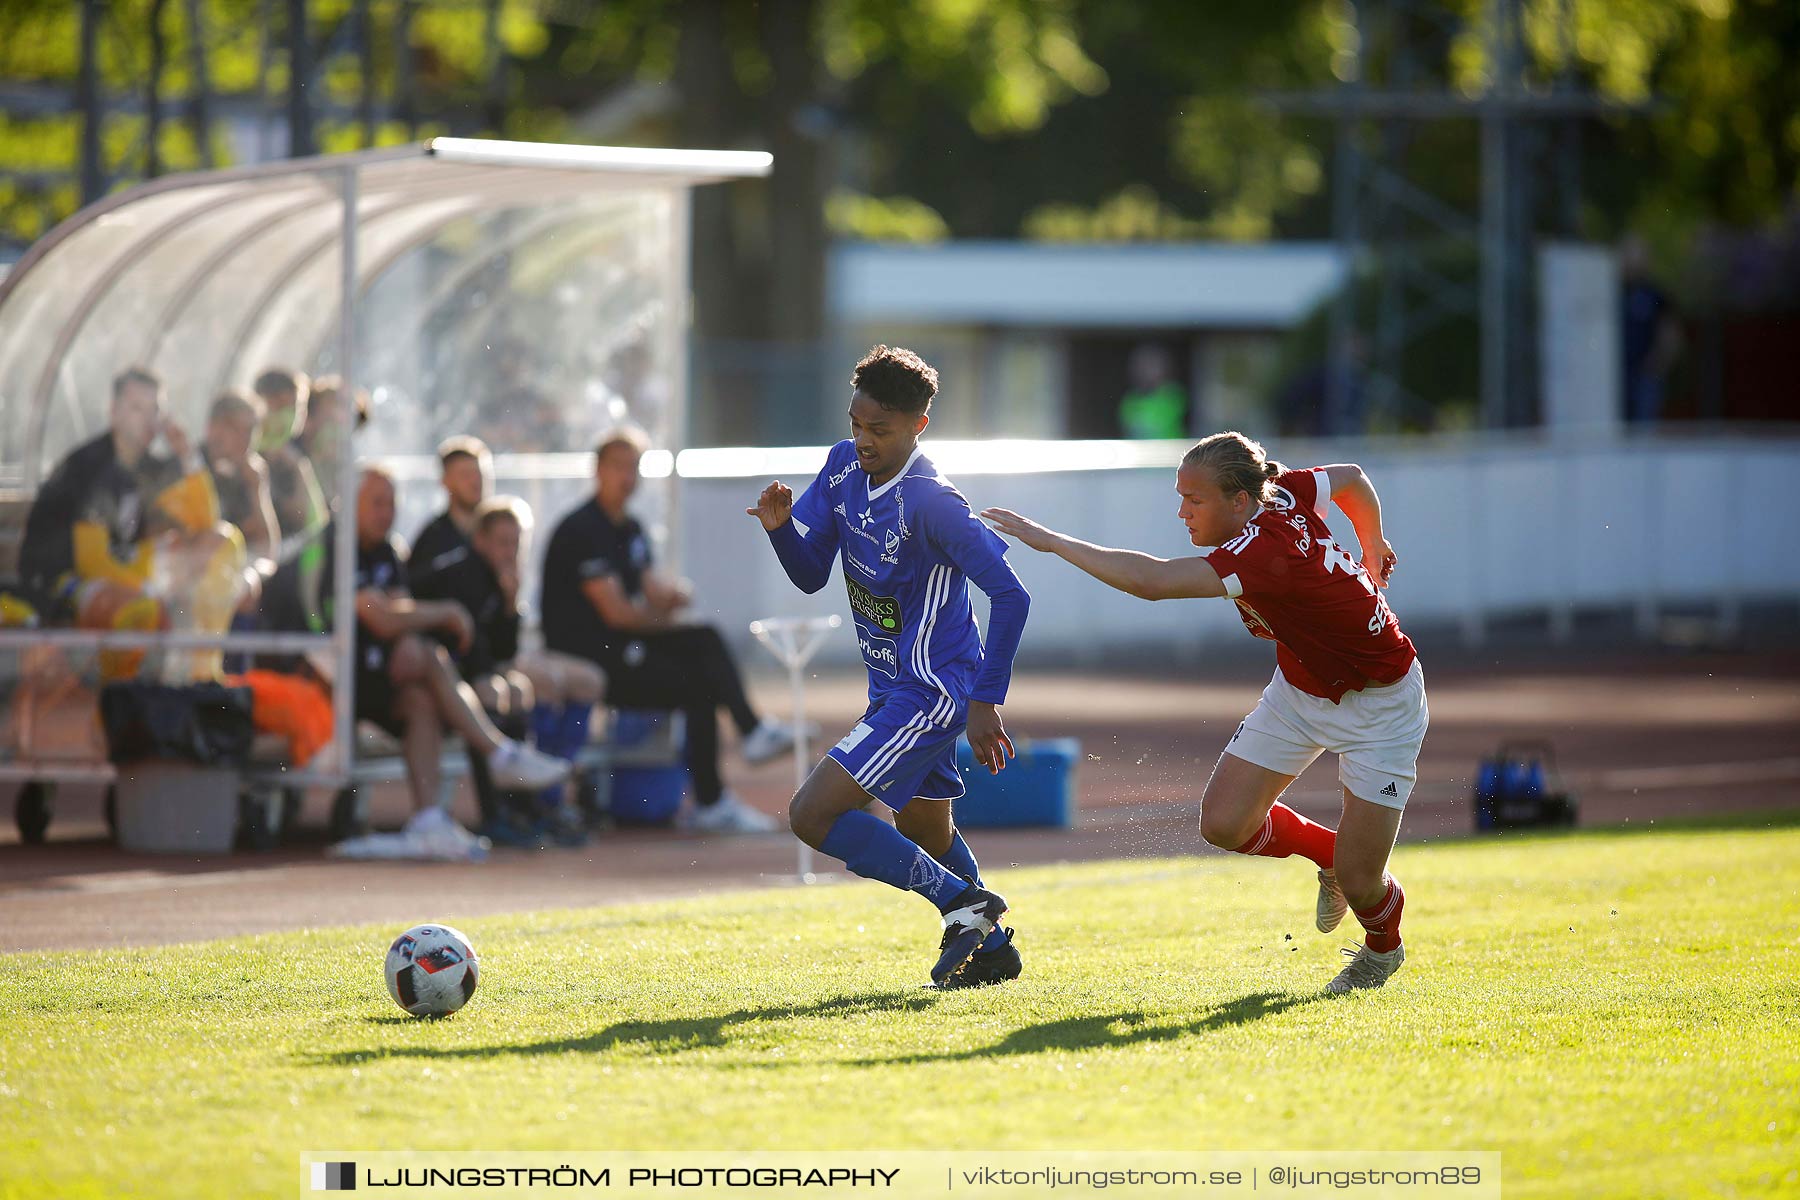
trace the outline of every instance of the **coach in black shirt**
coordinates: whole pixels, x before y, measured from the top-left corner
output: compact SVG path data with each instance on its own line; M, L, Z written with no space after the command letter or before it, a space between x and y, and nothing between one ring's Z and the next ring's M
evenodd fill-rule
M530 789L547 788L567 778L568 764L545 756L497 730L470 689L458 676L445 650L423 636L443 632L465 653L474 643L474 621L464 607L454 601L415 599L409 591L406 571L391 534L395 510L395 482L388 472L371 466L363 471L356 496L355 637L355 713L361 718L377 722L401 738L416 815L436 808L441 744L445 726L461 735L473 752L485 758L497 786ZM332 624L334 521L321 541L311 542L291 567L283 567L271 585L271 617L277 628L330 629Z
M487 538L502 524L511 525L510 535L516 540L521 522L510 508L497 504L483 507L475 525L472 542L440 553L433 561L433 570L414 584L414 592L422 599L451 600L461 605L473 619L474 633L466 651L455 655L463 677L482 691L482 682L504 671L518 653L520 615L517 606L517 576L503 581L490 556L479 552Z
M720 773L717 709L727 708L742 737L741 751L752 762L764 761L792 746L793 729L758 717L747 698L736 665L714 626L686 622L678 615L691 599L686 585L657 572L645 530L626 508L639 483L639 463L648 443L637 430L623 429L607 433L597 445L595 497L564 517L552 535L545 555L541 604L544 639L550 650L587 657L602 666L607 676L606 700L613 707L679 709L686 715L686 753L697 799L693 827L708 832L765 832L777 827L774 821L725 790Z
M439 562L455 552L469 548L477 509L490 495L492 488L492 455L484 442L470 435L449 438L438 447L442 483L449 505L423 527L413 542L408 565L416 585L437 569Z

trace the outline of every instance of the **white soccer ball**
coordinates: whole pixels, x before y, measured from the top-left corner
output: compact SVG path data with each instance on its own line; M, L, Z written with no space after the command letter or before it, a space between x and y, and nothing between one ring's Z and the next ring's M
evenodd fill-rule
M442 1016L458 1011L475 992L479 974L477 957L467 937L449 926L427 924L411 928L394 940L386 956L385 973L389 993L404 1010L417 1017Z

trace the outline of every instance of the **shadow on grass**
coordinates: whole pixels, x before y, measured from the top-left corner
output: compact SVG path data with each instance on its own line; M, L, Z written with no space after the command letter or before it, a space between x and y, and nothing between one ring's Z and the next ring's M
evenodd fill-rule
M1170 1021L1168 1014L1154 1015L1135 1010L1075 1018L1017 1029L992 1045L962 1051L906 1055L889 1058L857 1060L849 1065L867 1066L946 1062L1058 1051L1086 1051L1173 1040L1247 1024L1297 1006L1328 998L1326 993L1257 992L1228 1001L1194 1019Z
M811 1005L780 1005L710 1016L669 1020L621 1022L588 1036L534 1042L470 1047L386 1046L296 1056L306 1065L355 1066L390 1058L468 1059L570 1053L599 1053L627 1047L669 1054L726 1045L728 1030L752 1022L771 1022L820 1017L854 1018L873 1014L919 1012L934 1006L940 994L921 989L912 991L840 996ZM369 1017L370 1024L412 1024L414 1017Z

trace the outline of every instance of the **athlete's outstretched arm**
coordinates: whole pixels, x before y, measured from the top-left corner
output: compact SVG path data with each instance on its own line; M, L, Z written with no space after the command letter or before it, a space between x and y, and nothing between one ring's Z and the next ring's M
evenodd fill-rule
M1329 480L1332 499L1352 522L1363 551L1362 564L1369 577L1381 587L1386 588L1398 557L1384 537L1380 502L1372 483L1358 464L1333 464L1323 468Z
M1228 594L1215 569L1202 557L1164 559L1135 551L1101 547L1054 531L1008 510L991 507L980 515L997 530L1032 548L1059 556L1104 583L1129 594L1149 600L1222 597Z
M766 532L779 560L793 583L807 594L817 593L828 582L836 552L835 527L826 522L802 534L792 520L795 503L791 489L777 480L764 489L756 506L746 509L747 514L758 518Z

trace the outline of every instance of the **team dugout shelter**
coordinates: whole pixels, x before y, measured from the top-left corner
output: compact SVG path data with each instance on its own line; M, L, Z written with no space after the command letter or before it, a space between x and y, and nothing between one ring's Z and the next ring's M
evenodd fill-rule
M336 510L335 561L355 562L353 506L359 458L401 459L402 513L395 532L411 536L424 506L436 502L434 447L451 434L484 435L515 478L561 481L556 501L584 493L597 429L626 419L646 429L659 453L645 461L652 510L674 506L666 468L686 428L691 190L700 185L768 174L767 153L602 147L438 138L421 143L158 178L92 204L51 230L0 281L0 591L17 582L19 544L39 489L74 449L109 431L114 376L134 364L150 368L164 381L167 413L199 447L214 399L274 365L338 379L343 394L369 393L371 420L319 486ZM106 655L152 671L172 653L295 654L335 663L334 752L287 779L291 786L344 787L353 758L353 620L338 620L315 632L76 629L9 604L0 618L0 781L41 788L67 782L106 784L113 778L94 705ZM337 403L332 441L350 446L356 406ZM334 613L354 613L351 571L337 570ZM561 514L538 509L540 527Z

